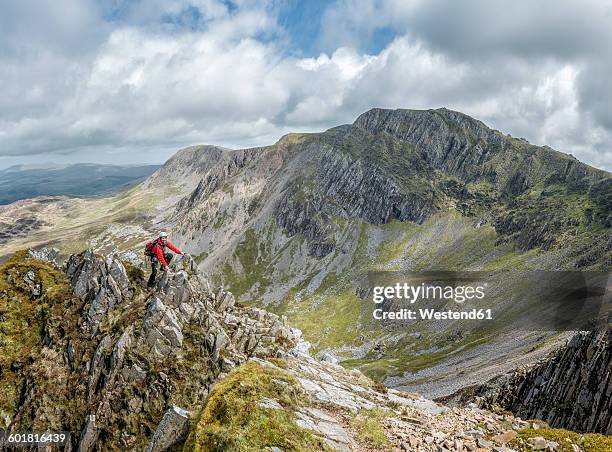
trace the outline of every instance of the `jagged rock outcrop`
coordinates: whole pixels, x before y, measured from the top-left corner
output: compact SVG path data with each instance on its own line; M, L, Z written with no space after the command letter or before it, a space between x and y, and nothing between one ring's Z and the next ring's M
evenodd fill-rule
M75 295L83 301L89 303L86 328L90 328L93 334L97 331L100 321L104 318L110 309L119 304L130 299L133 293L125 268L119 259L111 257L104 259L96 255L89 250L79 255L72 255L65 264L65 272L71 280Z
M296 337L277 316L254 308L240 308L235 306L233 296L221 289L212 293L203 280L195 274L189 274L193 267L193 262L181 256L172 263L174 271L163 274L157 282L157 290L147 298L142 320L127 326L118 334L104 336L98 345L89 366L89 397L97 406L95 413L96 425L87 424L83 437L105 436L119 428L121 413L155 417L154 412L164 405L164 400L174 401L170 388L178 384L176 380L188 380L192 397L196 397L192 404L176 398L185 409L194 409L198 394L205 397L209 387L222 375L252 356L274 356L279 348L295 345ZM166 411L150 445L151 450L164 450L185 433L176 426L176 412L184 419L187 411ZM70 275L79 274L73 268L102 269L101 261L86 253L81 257L82 263L73 257L67 266ZM82 273L73 279L75 289L79 295L92 285L94 291L97 286ZM174 372L160 372L151 379L145 368L175 367ZM146 439L122 438L122 444L129 449ZM108 306L107 317L118 305L100 298L102 305ZM194 363L189 360L197 360L200 375L190 376ZM114 268L112 262L108 273L123 274L125 270ZM98 272L87 271L94 281L99 281ZM184 347L186 339L190 341L189 352ZM151 402L157 407L152 411Z
M612 330L607 330L579 333L572 338L567 345L545 360L527 368L519 369L511 375L484 386L476 392L482 395L481 404L486 407L498 406L511 411L525 419L542 419L552 426L566 428L571 430L597 432L612 436Z

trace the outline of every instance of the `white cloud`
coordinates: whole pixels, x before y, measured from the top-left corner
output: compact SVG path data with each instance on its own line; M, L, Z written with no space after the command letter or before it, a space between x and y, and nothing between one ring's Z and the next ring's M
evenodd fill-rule
M374 56L347 45L311 58L297 58L286 54L285 37L266 2L247 2L232 13L219 1L183 1L116 4L123 15L112 24L88 18L92 30L90 43L77 52L66 43L48 48L35 40L24 54L9 46L20 58L11 57L6 49L0 55L0 82L5 88L0 103L0 156L39 155L44 160L55 153L73 153L75 159L116 161L119 149L124 160L147 161L152 154L167 156L172 148L195 143L211 143L229 146L253 146L271 143L286 132L319 130L352 121L358 114L372 107L405 108L434 108L444 106L466 112L501 130L562 150L601 167L612 168L612 156L605 146L610 140L610 133L582 103L581 80L590 67L587 61L568 61L552 57L533 59L511 53L482 59L461 57L456 53L444 51L410 32L395 39ZM200 7L205 26L195 31L168 29L158 25L162 14L181 14L189 4ZM420 3L389 2L385 14L374 21L397 24L414 14ZM366 27L369 8L354 13L354 22ZM95 17L95 6L82 17ZM56 33L54 25L40 36Z

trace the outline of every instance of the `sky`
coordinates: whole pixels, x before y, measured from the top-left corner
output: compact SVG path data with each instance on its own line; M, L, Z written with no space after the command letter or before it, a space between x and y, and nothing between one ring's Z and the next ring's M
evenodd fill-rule
M612 2L605 0L387 0L235 0L0 0L0 168L16 164L75 163L161 163L182 147L194 144L213 144L233 148L252 147L276 142L284 133L318 131L354 121L359 114L373 107L424 109L444 107L462 111L503 132L568 153L598 168L612 170Z

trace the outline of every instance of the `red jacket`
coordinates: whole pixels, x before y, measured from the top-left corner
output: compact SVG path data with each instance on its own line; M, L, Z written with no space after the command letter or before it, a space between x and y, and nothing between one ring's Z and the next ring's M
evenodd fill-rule
M164 258L164 248L167 247L174 252L179 254L183 254L183 252L176 248L175 248L168 240L164 246L160 239L157 239L156 244L153 249L154 255L158 260L161 263L162 267L167 267L167 263Z

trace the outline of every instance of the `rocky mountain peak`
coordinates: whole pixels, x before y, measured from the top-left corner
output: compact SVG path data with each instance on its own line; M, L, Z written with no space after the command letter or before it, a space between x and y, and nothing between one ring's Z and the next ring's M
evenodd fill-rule
M481 122L462 113L446 109L431 110L385 109L372 109L358 117L353 126L375 134L386 133L413 146L429 164L450 174L466 179L481 175L483 164L490 159L504 147L505 139L502 134L487 127Z
M499 132L492 130L480 121L460 112L444 108L425 110L397 109L388 109L374 108L360 115L352 125L369 131L373 133L378 133L383 131L404 139L408 139L415 134L422 134L427 128L431 134L437 133L448 134L454 132L469 134L472 139L490 139L496 136L502 136ZM419 140L413 137L414 142Z
M146 180L142 187L146 188L165 187L171 185L185 186L190 188L212 167L230 151L229 149L210 145L196 145L181 149L167 161L152 175Z

